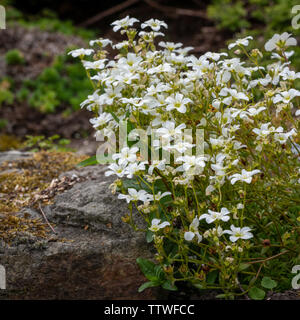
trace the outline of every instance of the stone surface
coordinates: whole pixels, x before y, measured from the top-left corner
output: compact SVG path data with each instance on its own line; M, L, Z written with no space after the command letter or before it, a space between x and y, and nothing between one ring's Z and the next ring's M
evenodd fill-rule
M9 246L2 244L0 248L0 263L6 267L7 277L7 288L6 292L1 291L2 299L143 299L153 299L155 290L147 290L143 293L139 294L137 290L140 285L146 281L135 262L137 257L152 257L145 240L144 234L133 232L130 227L121 221L121 216L127 213L127 206L125 201L118 200L116 195L111 194L109 187L113 179L104 176L104 167L96 166L70 172L66 175L86 175L89 179L77 184L71 189L55 197L54 204L43 208L45 214L57 233L51 235L47 240L39 240L29 235L20 236ZM23 209L35 219L40 213L32 209Z
M13 151L1 152L0 153L0 164L6 161L14 161L18 160L25 159L32 157L32 153L30 152L25 152L14 150Z

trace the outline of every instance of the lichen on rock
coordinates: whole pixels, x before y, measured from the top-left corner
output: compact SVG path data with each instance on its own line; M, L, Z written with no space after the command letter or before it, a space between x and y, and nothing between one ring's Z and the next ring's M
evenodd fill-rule
M29 219L26 215L21 217L14 214L18 212L24 207L37 207L40 202L45 204L50 203L54 195L73 185L77 181L64 179L60 182L55 180L62 173L72 169L81 161L86 157L78 156L74 153L50 152L40 152L31 154L13 151L5 153L1 158L7 161L0 163L0 236L2 240L8 241L17 236L18 232L31 232L36 236L45 238L48 227L44 223L41 215L39 219Z

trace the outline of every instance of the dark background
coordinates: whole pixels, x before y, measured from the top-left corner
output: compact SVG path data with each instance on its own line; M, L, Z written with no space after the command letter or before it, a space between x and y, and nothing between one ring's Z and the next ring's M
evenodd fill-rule
M220 49L224 44L225 40L230 39L233 34L228 30L218 30L215 25L215 22L208 18L206 14L207 5L211 4L214 1L202 0L153 0L145 1L141 0L121 10L117 10L113 13L105 16L90 24L89 19L106 11L111 8L114 10L119 5L128 2L124 0L95 1L83 0L74 1L66 0L45 0L41 1L33 0L15 0L13 5L24 13L29 15L32 14L36 15L40 14L47 9L54 11L61 20L71 19L76 26L92 28L97 31L103 36L103 34L108 37L113 35L110 24L115 20L129 15L137 18L142 21L152 18L157 18L166 21L170 28L166 32L167 40L177 42L182 42L187 45L196 47L195 52L202 53L209 50L211 51ZM188 14L176 13L178 9L189 9Z

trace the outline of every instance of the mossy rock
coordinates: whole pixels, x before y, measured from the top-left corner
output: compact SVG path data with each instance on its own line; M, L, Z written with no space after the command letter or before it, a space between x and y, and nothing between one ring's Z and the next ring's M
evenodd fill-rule
M37 219L29 219L26 217L16 217L15 213L19 212L23 207L37 207L39 201L46 203L50 203L49 197L43 201L39 196L45 189L49 187L52 181L62 173L72 169L80 162L87 157L83 156L78 156L73 153L67 152L38 152L32 154L32 157L27 158L19 155L20 159L15 161L6 161L0 164L0 236L3 240L8 241L15 237L20 232L33 232L31 233L42 237L46 236L46 230L47 228L43 222Z

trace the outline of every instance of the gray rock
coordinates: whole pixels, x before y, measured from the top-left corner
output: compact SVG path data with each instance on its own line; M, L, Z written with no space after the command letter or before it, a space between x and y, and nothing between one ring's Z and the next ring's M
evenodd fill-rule
M54 204L42 209L57 233L44 240L37 239L29 235L21 235L9 246L4 244L0 245L0 263L5 266L7 275L7 291L1 290L2 299L153 299L156 291L152 289L141 294L137 292L138 287L146 281L136 263L136 257L153 257L145 240L144 234L133 232L130 226L121 221L121 217L128 212L127 206L125 201L118 200L116 195L111 194L109 187L114 178L104 177L104 166L95 166L73 171L67 174L87 175L88 180L77 184L71 189L55 197ZM31 209L25 212L35 218L40 213ZM142 226L142 222L138 217L137 223Z
M121 216L128 212L126 201L122 201L118 200L116 195L113 195L109 189L109 185L113 182L113 178L104 176L104 168L97 169L95 167L86 169L86 173L91 175L94 180L90 180L76 185L70 190L57 196L55 200L55 204L45 208L45 212L49 220L50 220L61 225L66 225L74 227L82 227L86 226L95 231L101 231L113 233L117 232L118 233L126 234L127 237L133 236L130 228L125 224L121 222ZM141 223L139 217L137 217L139 222ZM72 175L77 173L71 172Z
M13 151L1 152L0 153L0 164L6 161L11 162L9 161L14 161L23 159L27 159L33 156L31 152L25 152L14 150Z

